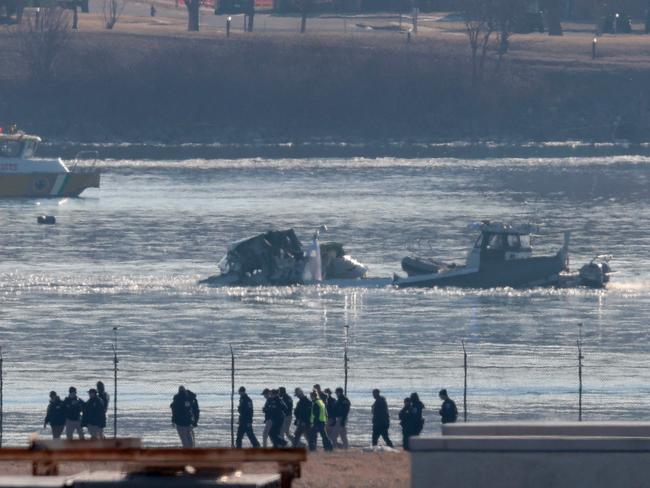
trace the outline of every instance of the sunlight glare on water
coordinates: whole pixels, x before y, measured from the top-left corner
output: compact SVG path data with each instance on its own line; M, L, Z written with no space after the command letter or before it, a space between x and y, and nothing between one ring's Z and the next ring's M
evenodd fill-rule
M643 419L650 406L647 317L650 310L650 237L650 157L619 156L586 158L450 159L328 159L140 161L102 161L102 188L70 200L0 200L0 340L5 360L5 440L18 445L41 426L50 388L62 395L72 383L83 393L101 378L112 392L112 329L119 326L120 380L120 432L143 437L150 444L176 443L169 416L170 398L181 382L198 394L202 409L199 444L229 444L230 344L237 356L237 385L246 384L254 399L259 430L263 386L310 387L316 382L333 388L342 384L344 328L349 327L351 438L356 445L368 443L370 390L378 386L388 398L395 417L403 396L418 390L427 407L427 432L435 431L438 388L447 387L462 409L462 339L467 343L470 365L468 403L470 419L574 419L577 415L577 323L583 323L585 366L585 419ZM335 287L230 288L216 289L197 285L197 280L212 275L229 242L273 228L295 228L304 245L320 223L330 227L324 238L343 242L351 255L370 267L371 276L387 277L400 270L400 260L415 246L425 255L462 261L475 236L466 230L467 223L482 219L542 223L544 231L535 240L537 254L554 253L562 244L561 230L571 229L572 266L579 267L597 253L613 253L616 274L609 290L440 290L342 289ZM36 215L56 215L56 226L37 226Z

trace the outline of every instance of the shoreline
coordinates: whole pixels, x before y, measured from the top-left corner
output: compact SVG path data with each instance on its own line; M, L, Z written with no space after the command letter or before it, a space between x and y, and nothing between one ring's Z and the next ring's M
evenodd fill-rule
M58 62L51 80L34 80L20 53L18 37L11 28L0 31L0 39L8 46L0 58L0 123L14 123L27 132L39 134L46 140L91 142L160 141L174 145L189 141L240 145L255 141L268 141L277 146L291 142L291 149L244 150L246 155L290 154L324 156L436 155L426 145L446 141L551 141L650 141L650 118L648 86L650 71L648 35L600 36L598 58L592 61L589 48L594 33L567 29L565 37L554 38L541 34L515 35L502 64L490 53L484 78L477 84L472 83L467 41L461 22L430 22L407 44L402 34L382 32L310 32L304 35L281 32L233 33L229 39L215 26L194 34L183 31L184 19L180 14L163 20L135 17L123 18L113 31L102 29L100 15L87 14ZM409 141L410 148L396 148L391 141ZM339 141L352 141L343 149L336 149ZM221 149L224 158L238 153ZM362 148L348 149L360 140Z
M483 141L462 140L433 142L419 141L347 141L319 140L292 142L287 140L243 142L204 142L166 143L150 141L146 142L80 142L47 140L40 144L39 157L60 157L66 160L127 159L183 160L188 159L242 159L251 158L274 159L326 158L381 158L388 157L408 159L425 158L453 158L478 159L510 157L515 158L613 157L622 156L650 157L650 142L634 143L624 141L612 142L578 141L530 141L512 142L487 140Z

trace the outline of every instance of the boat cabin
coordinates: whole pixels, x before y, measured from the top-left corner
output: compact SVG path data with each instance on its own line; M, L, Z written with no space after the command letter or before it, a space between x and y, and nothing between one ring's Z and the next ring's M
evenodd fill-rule
M34 157L39 143L40 143L40 138L36 136L32 136L18 133L20 134L0 134L0 158L27 159Z
M501 262L519 259L526 259L532 257L531 234L536 230L535 226L529 224L521 225L514 225L499 223L482 222L471 227L480 230L480 234L476 240L468 258L468 265L479 268L480 264L495 262Z

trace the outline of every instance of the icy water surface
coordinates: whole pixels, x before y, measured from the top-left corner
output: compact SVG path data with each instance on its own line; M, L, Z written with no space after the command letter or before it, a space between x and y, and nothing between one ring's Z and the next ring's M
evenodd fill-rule
M170 398L181 382L198 394L203 413L197 439L202 445L229 444L230 344L236 354L236 383L248 386L259 414L263 386L309 387L316 382L332 388L343 384L343 348L346 325L349 332L350 375L348 388L353 405L350 428L354 444L367 444L370 389L380 387L394 410L393 435L398 438L396 415L403 396L418 390L428 408L426 432L436 431L437 389L447 387L462 411L463 361L461 341L465 341L469 357L468 419L575 419L577 415L577 324L583 322L586 419L646 419L650 409L648 322L650 307L650 158L638 156L601 156L592 158L458 159L281 159L152 161L124 160L103 162L102 188L69 200L0 200L0 341L4 355L4 442L21 445L41 425L49 389L64 393L72 383L84 392L101 378L112 391L112 327L119 327L119 434L143 436L151 445L176 443L169 417ZM213 273L229 242L269 229L294 227L305 244L315 227L325 222L331 230L326 237L345 243L349 252L370 267L372 276L390 276L413 244L425 252L446 259L462 259L474 236L465 230L467 222L483 218L540 222L548 234L536 238L537 253L554 253L561 245L561 229L572 229L572 264L581 265L597 253L612 253L617 272L611 290L494 290L474 291L446 290L340 289L332 287L240 288L212 289L196 285L196 281ZM57 226L38 226L35 217L42 213L56 215Z

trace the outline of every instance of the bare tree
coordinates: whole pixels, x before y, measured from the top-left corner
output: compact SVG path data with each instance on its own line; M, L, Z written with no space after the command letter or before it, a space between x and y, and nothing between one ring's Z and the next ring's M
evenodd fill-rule
M525 12L524 3L520 0L493 0L494 8L493 12L497 29L497 47L499 66L504 55L509 50L509 40L517 25L525 16Z
M125 6L125 1L117 0L104 0L103 7L103 12L106 29L111 30L118 21Z
M300 0L299 4L301 13L301 24L300 33L306 33L306 28L308 15L312 8L313 0Z
M543 2L546 20L548 27L549 36L562 36L563 32L561 24L561 18L562 2L559 0L546 0Z
M461 0L462 15L464 20L471 52L472 66L472 81L474 85L483 76L485 60L487 55L490 39L497 26L494 17L494 0Z
M199 23L200 7L203 1L199 0L184 0L188 13L188 31L199 31Z
M28 65L32 77L40 81L47 81L53 78L57 59L64 51L70 37L70 19L67 11L59 7L47 7L24 14L23 22L17 32L21 53Z

